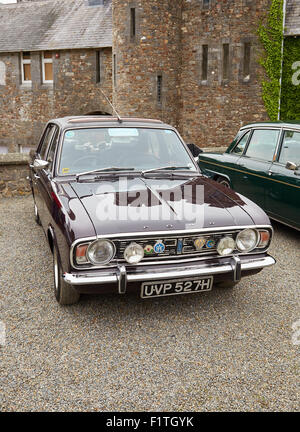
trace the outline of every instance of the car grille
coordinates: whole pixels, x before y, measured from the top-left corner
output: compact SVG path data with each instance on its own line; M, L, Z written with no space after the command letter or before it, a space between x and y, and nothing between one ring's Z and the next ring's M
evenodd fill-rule
M154 260L166 258L175 258L189 256L212 255L217 253L216 249L219 239L225 235L224 231L223 233L217 233L201 235L201 234L196 235L159 237L131 238L125 238L114 242L116 247L116 254L115 259L122 262L124 254L124 251L130 243L134 242L140 245L144 248L145 256L143 260ZM227 233L225 234L234 238L236 237L237 231L232 231ZM203 244L202 248L198 250L194 244L198 241Z

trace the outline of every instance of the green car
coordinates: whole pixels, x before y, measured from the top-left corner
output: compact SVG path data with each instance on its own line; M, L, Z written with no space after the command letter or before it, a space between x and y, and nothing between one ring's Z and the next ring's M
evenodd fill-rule
M240 129L235 139L224 153L202 153L198 154L199 165L203 173L209 177L226 186L234 189L255 202L266 211L271 218L294 228L300 231L300 123L291 123L276 122L272 123L258 123L246 125Z

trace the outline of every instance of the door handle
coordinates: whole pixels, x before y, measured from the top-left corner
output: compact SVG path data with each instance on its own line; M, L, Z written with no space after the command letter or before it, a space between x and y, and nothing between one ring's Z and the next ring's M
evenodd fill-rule
M270 177L273 173L274 175L274 172L270 170L269 169L268 173Z
M34 174L34 178L37 179L41 179L39 178L41 177L36 174Z

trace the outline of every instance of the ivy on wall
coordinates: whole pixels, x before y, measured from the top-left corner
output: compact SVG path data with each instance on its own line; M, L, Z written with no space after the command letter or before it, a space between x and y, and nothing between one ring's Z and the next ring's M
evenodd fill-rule
M286 37L284 43L283 70L281 106L281 120L300 120L300 37Z
M271 0L271 5L266 23L259 26L258 32L259 38L264 48L265 54L263 58L259 60L266 73L266 78L262 82L262 96L268 115L272 121L276 121L277 119L279 107L280 87L281 65L281 56L283 33L283 0Z

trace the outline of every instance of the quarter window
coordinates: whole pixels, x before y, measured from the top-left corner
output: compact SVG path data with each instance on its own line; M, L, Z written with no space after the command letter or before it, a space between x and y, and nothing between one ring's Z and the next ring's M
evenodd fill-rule
M279 161L281 163L285 165L288 162L292 162L296 164L296 165L300 165L300 132L289 131L285 131L280 154Z
M246 152L246 156L267 161L273 161L275 151L278 139L279 134L279 130L254 130L248 148Z
M250 131L248 131L240 140L237 145L236 145L232 151L232 153L240 154L240 156L243 152L247 143L250 133Z
M43 52L42 57L42 61L43 79L43 83L53 83L53 65L52 52L50 51L46 51L48 52Z
M47 160L49 163L49 170L51 170L53 165L54 158L57 145L58 144L59 132L58 128L55 127L54 137L53 138L50 146L48 152L46 161Z
M21 55L21 67L22 83L31 84L31 53L29 52L23 52Z
M40 156L43 161L44 161L47 150L49 144L53 135L54 128L55 128L53 124L49 124L43 136L42 141L40 144L39 151Z

